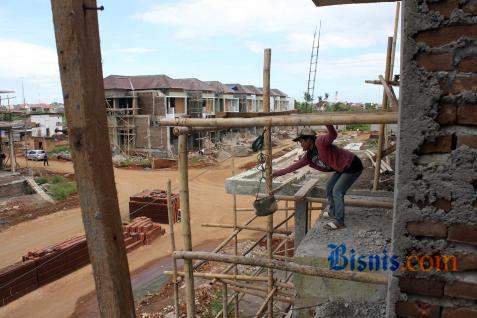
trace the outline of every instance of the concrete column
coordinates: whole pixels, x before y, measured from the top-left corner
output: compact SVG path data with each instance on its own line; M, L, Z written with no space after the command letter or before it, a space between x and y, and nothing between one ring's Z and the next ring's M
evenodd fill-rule
M11 172L16 172L16 161L14 149L14 143L13 132L11 128L9 131L9 144L10 156Z
M296 252L298 246L305 236L307 232L308 228L308 200L299 200L295 202L295 214L294 218L295 222L295 233L294 248Z

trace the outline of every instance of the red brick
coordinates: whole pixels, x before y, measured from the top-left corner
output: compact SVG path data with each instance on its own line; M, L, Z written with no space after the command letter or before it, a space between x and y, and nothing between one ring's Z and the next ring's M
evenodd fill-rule
M469 13L472 15L476 16L477 14L477 0L470 0L463 8L464 12Z
M458 124L469 125L477 125L477 104L469 104L467 105L463 105L458 107L457 110L456 119Z
M444 294L451 297L468 299L477 300L477 284L464 282L460 281L455 281L446 284L444 290Z
M442 312L442 318L477 318L477 310L469 308L444 308Z
M439 318L441 309L440 306L436 305L428 304L420 302L404 301L399 301L396 305L396 313L399 317L414 318Z
M457 115L457 106L452 104L444 104L439 106L439 113L435 120L440 124L443 125L451 125L456 123Z
M460 271L477 270L477 255L475 254L457 254L456 256L455 254L457 261L457 265L458 271Z
M412 278L404 277L399 279L399 286L401 290L405 293L439 297L443 296L444 282L434 280L417 278Z
M452 135L444 135L446 136L442 136L436 137L434 141L425 141L421 146L419 150L420 155L421 154L440 153L450 153L452 150Z
M459 0L441 0L443 1L436 2L432 2L428 3L428 6L429 10L438 12L440 14L445 18L448 19L451 15L454 9L458 9L459 7Z
M477 226L473 225L457 224L449 227L448 234L448 240L457 242L466 243L474 245L477 245Z
M466 145L471 148L477 148L477 135L459 135L457 138L457 145L458 147L464 145Z
M434 222L428 221L416 221L407 223L407 229L409 233L415 236L437 237L444 238L447 236L447 228L445 224L441 223Z
M445 212L449 212L452 208L452 201L446 199L440 198L438 198L432 205L436 207L445 211Z
M474 57L467 57L462 59L459 64L459 71L464 72L476 73L477 71L477 57L473 56Z
M477 28L473 25L459 25L455 26L450 26L419 32L416 37L416 42L422 42L426 44L431 48L435 47L439 47L450 43L455 41L463 37L469 38L473 38L477 37Z
M461 93L465 91L477 91L477 77L474 73L474 76L470 76L464 77L461 76L454 79L451 84L448 91L453 94L457 94Z
M449 71L453 70L453 55L450 53L424 53L418 55L416 59L417 63L424 69L427 71Z

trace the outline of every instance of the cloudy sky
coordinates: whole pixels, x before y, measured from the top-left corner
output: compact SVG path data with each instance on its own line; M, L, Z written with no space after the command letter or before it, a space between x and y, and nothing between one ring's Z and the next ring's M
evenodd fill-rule
M384 70L387 37L392 36L395 7L394 3L339 6L316 8L310 0L124 0L98 0L98 4L105 5L105 11L100 13L100 30L104 75L117 74L129 75L150 74L165 74L175 78L194 77L204 80L218 80L225 83L240 83L261 86L262 78L263 48L272 48L272 87L281 89L294 98L302 99L307 83L310 52L315 29L322 20L321 44L315 96L322 95L326 92L334 99L336 91L340 100L353 101L380 101L383 92L377 87L364 84L364 80L377 78ZM0 89L12 89L16 91L17 102L21 102L23 79L26 101L31 103L62 101L50 4L50 0L0 0Z

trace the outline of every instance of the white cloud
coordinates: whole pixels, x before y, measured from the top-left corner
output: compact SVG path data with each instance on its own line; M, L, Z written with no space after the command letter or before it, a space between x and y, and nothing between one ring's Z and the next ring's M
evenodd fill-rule
M9 39L0 39L0 62L0 76L17 77L40 76L44 76L57 77L59 73L58 70L58 63L57 54L55 49L30 43Z
M197 40L221 36L231 36L243 38L247 38L274 33L282 37L282 46L290 51L309 50L312 42L312 33L318 23L322 20L322 47L336 47L341 48L364 47L386 41L385 34L391 34L394 11L394 4L365 4L316 8L310 0L263 0L259 1L253 0L232 1L228 0L180 0L165 4L157 5L142 13L135 15L139 20L167 26L175 36L182 39Z
M263 43L255 41L246 41L245 43L245 47L249 50L254 53L262 53L265 47L265 46Z
M368 53L344 58L335 59L319 60L317 71L317 80L335 80L361 79L364 86L364 80L369 79L377 79L378 75L383 74L385 66L385 53ZM301 61L303 62L287 63L277 63L276 68L294 77L299 77L304 78L308 73L309 65L307 61ZM396 56L395 73L399 66L399 61L398 56Z
M155 52L157 51L156 49L137 47L133 47L131 48L118 48L110 50L110 52L114 52L132 54L143 54Z
M21 102L21 81L24 81L27 100L32 102L58 100L61 96L58 62L56 50L52 48L12 39L4 39L0 38L0 62L0 86L4 86L12 88L17 91L17 102Z

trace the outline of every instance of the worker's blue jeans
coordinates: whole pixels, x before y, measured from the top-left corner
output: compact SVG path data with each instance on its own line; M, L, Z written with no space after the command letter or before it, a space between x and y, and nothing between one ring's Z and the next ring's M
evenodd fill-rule
M353 173L343 173L335 172L327 182L326 190L329 207L329 211L330 215L334 217L340 225L344 225L345 211L344 197L347 191L351 186L358 178L361 174L363 170Z

